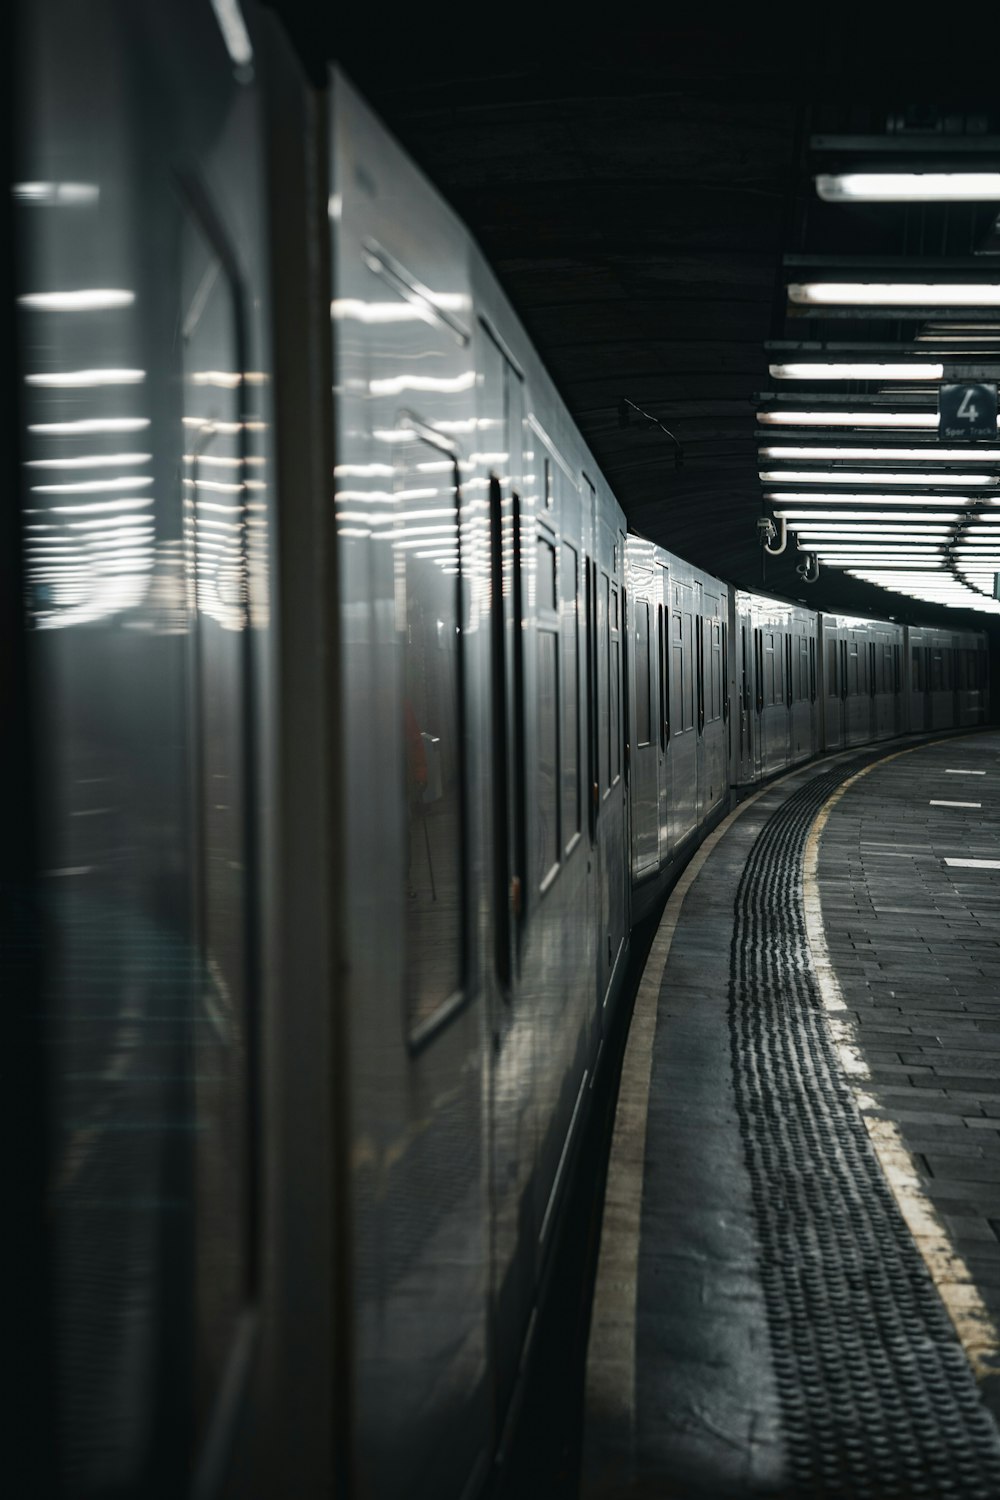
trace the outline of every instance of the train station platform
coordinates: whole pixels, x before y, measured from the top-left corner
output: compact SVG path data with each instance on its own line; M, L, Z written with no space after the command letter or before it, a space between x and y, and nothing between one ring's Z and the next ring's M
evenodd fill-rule
M623 1069L609 1169L588 1355L582 1493L589 1500L623 1497L953 1497L997 1500L1000 1487L1000 990L1000 732L983 732L930 743L846 753L788 775L745 801L702 846L669 899L639 988Z

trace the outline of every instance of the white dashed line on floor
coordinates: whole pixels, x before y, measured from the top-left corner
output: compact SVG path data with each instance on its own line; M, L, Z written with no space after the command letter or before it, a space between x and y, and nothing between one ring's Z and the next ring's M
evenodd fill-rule
M978 802L955 801L931 799L929 805L932 806L939 806L965 808L973 808L977 809L982 807L982 803Z
M961 858L946 858L945 862L947 866L966 868L1000 869L1000 860L973 859Z

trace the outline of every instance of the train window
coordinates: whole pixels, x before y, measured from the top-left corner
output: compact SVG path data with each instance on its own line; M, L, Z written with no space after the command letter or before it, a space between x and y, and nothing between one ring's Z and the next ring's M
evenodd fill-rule
M538 626L537 673L536 875L537 886L544 887L549 883L558 865L560 852L558 793L558 637L556 631Z
M893 691L898 694L901 688L901 658L900 647L898 643L894 643L892 647L892 673Z
M919 647L914 647L911 652L912 686L914 691L923 691L924 687L922 668L922 653Z
M682 618L680 612L675 612L672 617L671 636L670 691L670 721L675 730L679 731L684 727L682 709L684 695L685 663L683 647Z
M465 963L464 873L464 815L462 781L462 616L464 595L460 570L453 572L460 555L460 494L456 469L450 484L443 480L422 506L433 509L439 528L432 555L421 556L422 548L394 547L396 622L401 661L400 738L407 810L405 892L406 933L405 1000L408 1033L413 1044L431 1029L439 1012L463 992ZM431 445L416 437L395 449L395 488L401 492L413 488L415 471L427 485L419 464L425 464ZM440 559L450 547L451 570L446 572ZM405 537L405 524L398 523L400 541Z
M685 667L682 701L682 729L688 730L694 727L695 701L695 684L693 624L692 615L683 611L683 636Z
M635 659L636 725L637 744L648 745L651 741L652 718L650 676L650 616L649 603L640 599L636 604L636 655Z
M829 696L838 696L839 692L838 667L838 642L834 637L827 641L828 653L827 691Z
M560 590L563 718L561 770L562 812L562 833L564 846L570 844L580 830L579 709L580 685L579 611L579 564L576 549L564 542L561 551Z
M546 610L551 611L555 609L556 592L555 581L555 549L552 543L541 535L537 541L536 603L539 611Z
M621 769L621 747L622 735L621 712L621 643L618 629L619 607L619 593L617 587L612 587L611 592L612 624L609 633L609 654L610 707L609 726L611 741L612 780L617 782Z
M849 695L858 696L861 690L859 645L856 639L851 639L848 643L847 655L848 659L847 676L847 688Z
M939 691L945 686L944 677L944 666L943 655L940 649L934 648L931 653L930 674L930 691Z
M798 638L799 649L798 654L798 690L795 696L800 700L806 700L809 695L809 642L804 635Z
M810 637L808 642L809 654L809 698L811 702L815 702L817 693L816 686L816 643L814 638Z

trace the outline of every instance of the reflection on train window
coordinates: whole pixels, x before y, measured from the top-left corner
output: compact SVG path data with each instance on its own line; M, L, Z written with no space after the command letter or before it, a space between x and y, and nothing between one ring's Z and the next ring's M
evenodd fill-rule
M617 587L611 589L612 627L609 633L610 667L610 716L609 725L611 740L612 782L617 781L621 770L621 744L622 736L621 713L621 643L618 631L619 607L619 596Z
M649 604L641 599L636 605L636 666L635 670L636 692L636 732L638 745L648 745L651 740L651 725L652 721L650 683L650 615Z
M543 627L540 622L538 632L537 677L537 762L536 795L537 803L536 882L540 886L545 884L558 864L560 843L558 820L558 692L557 634L555 630Z
M830 638L827 643L828 649L827 691L830 696L839 696L838 651L838 641Z
M857 696L861 692L860 677L859 649L857 640L853 639L848 642L848 665L847 672L848 694Z
M805 700L809 695L809 642L805 636L799 636L799 657L798 690L796 695L799 700Z
M562 833L564 846L568 846L580 829L579 718L580 674L579 624L579 569L577 552L571 545L562 543L560 577L563 720L562 745Z
M464 975L464 839L461 776L461 638L459 548L459 494L457 474L452 471L421 504L422 511L434 510L434 544L426 548L409 546L404 503L392 534L397 636L400 653L399 741L407 808L405 891L406 934L405 1009L408 1032L414 1040L442 1007L462 991ZM427 475L416 468L438 451L416 437L395 449L395 491L428 487Z
M685 691L685 663L683 647L682 618L681 613L675 613L672 620L671 637L670 711L670 721L676 733L685 727L682 721L682 707Z

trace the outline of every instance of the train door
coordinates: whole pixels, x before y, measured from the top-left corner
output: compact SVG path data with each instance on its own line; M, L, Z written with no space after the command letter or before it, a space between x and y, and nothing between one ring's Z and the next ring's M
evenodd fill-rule
M707 790L707 774L705 736L706 712L706 628L704 590L700 580L694 580L692 587L694 611L693 620L694 671L695 675L695 743L696 765L695 820L700 826L704 813Z
M625 835L624 708L622 685L622 582L624 570L624 534L608 525L595 491L590 489L594 508L593 615L596 697L595 733L596 739L594 796L596 815L595 839L597 858L596 928L597 936L597 989L604 1005L607 1001L625 944L629 875Z
M926 726L926 713L924 651L922 632L916 628L908 627L906 648L907 652L906 672L907 686L907 727L912 732L921 732Z
M731 647L732 654L731 685L735 719L732 729L732 780L737 786L746 784L753 780L753 756L751 738L753 707L753 639L750 614L741 597L733 595L729 611Z
M844 705L845 683L844 643L841 637L841 627L824 619L822 633L823 671L823 741L825 749L834 750L842 747L845 742L845 710Z
M699 720L701 748L699 771L699 819L704 818L718 805L724 795L726 786L726 721L728 717L724 659L725 641L724 603L710 586L699 585L702 597L700 639L701 643Z
M661 867L668 858L670 849L668 760L670 733L669 702L669 676L670 654L669 632L670 618L670 576L666 566L657 564L654 593L656 598L658 670L658 737L659 747L658 770L658 860Z
M639 878L657 868L659 854L659 771L662 754L660 728L662 721L659 699L659 687L657 626L659 607L655 602L651 585L659 580L646 569L636 565L630 569L630 596L628 600L628 622L632 645L629 678L632 688L632 711L630 721L631 754L629 763L631 831L633 873ZM662 644L662 623L660 619L659 631Z
M764 773L766 747L764 731L764 648L762 627L755 622L752 631L752 673L753 707L751 741L752 745L753 775L755 780L761 779Z
M696 616L691 585L675 579L673 583L670 616L670 726L671 845L675 850L695 827L697 814L697 749L694 621Z

